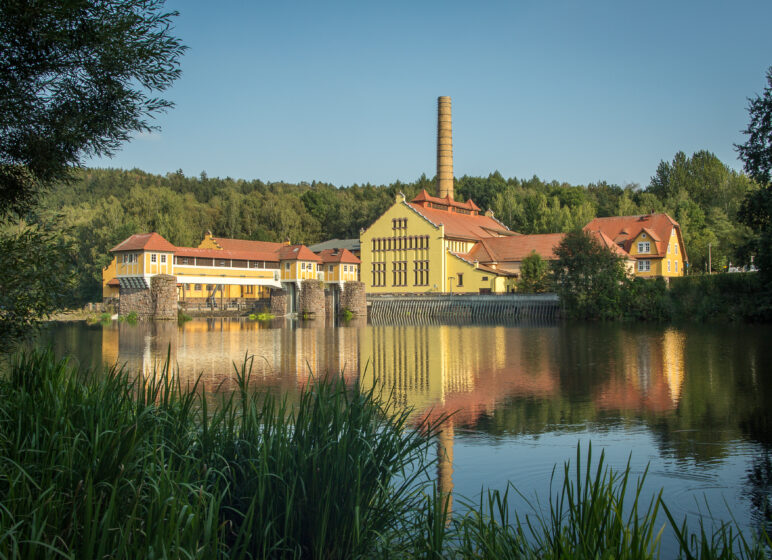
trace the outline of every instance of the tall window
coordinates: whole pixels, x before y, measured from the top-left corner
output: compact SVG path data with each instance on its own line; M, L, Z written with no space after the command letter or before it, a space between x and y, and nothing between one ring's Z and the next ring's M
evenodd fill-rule
M167 256L164 254L162 254L161 257L161 263L164 264L167 262Z
M386 286L386 262L372 262L372 286Z
M393 264L393 286L407 286L407 261L394 261Z
M157 256L154 252L152 255L151 253L151 263L157 263Z
M414 260L414 285L419 286L423 286L428 285L429 281L429 260Z
M459 287L463 287L463 273L458 273L458 279L457 286Z

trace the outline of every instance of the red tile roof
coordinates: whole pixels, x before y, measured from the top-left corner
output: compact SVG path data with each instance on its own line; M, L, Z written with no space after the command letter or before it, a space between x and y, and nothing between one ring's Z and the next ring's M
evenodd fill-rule
M671 231L675 226L680 237L680 225L664 212L631 216L596 218L585 226L586 231L601 231L616 243L622 245L622 249L629 253L634 239L644 230L652 240L652 252L645 257L649 258L666 256ZM686 260L685 248L682 256Z
M169 252L174 252L177 248L156 232L151 233L135 234L131 236L111 249L110 252L130 251L143 250Z
M427 191L424 189L410 202L415 203L431 203L443 205L451 207L459 208L471 211L480 211L480 209L471 199L466 202L458 202L447 196L443 198L436 197L429 195Z
M497 262L520 262L532 252L537 252L544 260L556 260L554 250L566 234L558 233L556 234L544 234L522 235L481 239L468 254L468 258L482 263Z
M601 246L607 248L616 255L624 259L632 259L633 257L623 249L607 235L603 232L599 230L586 230Z
M512 233L502 224L493 218L478 214L466 214L453 212L443 209L432 208L411 202L408 206L438 227L442 223L445 227L445 233L446 237L470 240L476 240L495 237Z
M345 249L327 249L321 251L317 254L324 263L348 263L359 264L362 262L352 253Z
M175 256L186 257L194 257L220 259L251 260L256 261L260 261L279 262L279 257L278 252L260 251L230 250L184 247L176 247Z
M216 244L217 244L225 250L238 251L276 252L287 245L282 243L259 241L212 237Z
M309 248L304 245L283 245L279 251L279 257L281 261L290 260L298 260L307 261L322 262L321 258L312 252Z

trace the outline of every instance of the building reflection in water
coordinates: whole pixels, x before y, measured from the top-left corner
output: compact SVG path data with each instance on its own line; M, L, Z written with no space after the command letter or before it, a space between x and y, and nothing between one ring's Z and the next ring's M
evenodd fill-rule
M561 336L559 327L523 328L508 326L369 326L361 321L334 328L319 321L266 325L251 321L228 319L197 319L181 325L171 322L118 323L104 328L101 343L105 362L126 364L130 371L152 371L169 356L183 382L194 382L199 375L208 389L235 387L234 365L240 368L246 356L253 356L251 378L254 385L272 389L295 391L307 384L313 374L342 371L350 382L359 374L364 388L371 387L376 379L385 389L393 389L397 403L414 408L417 415L454 414L438 440L438 489L449 494L453 488L453 443L456 428L474 426L482 416L492 416L497 408L518 400L536 403L572 398L573 382L565 377L580 376L591 401L590 414L606 411L664 412L678 406L684 380L684 334L672 329L654 334L619 330L605 342L611 349L586 367L605 372L602 376L580 371L561 354ZM528 428L513 426L517 432Z

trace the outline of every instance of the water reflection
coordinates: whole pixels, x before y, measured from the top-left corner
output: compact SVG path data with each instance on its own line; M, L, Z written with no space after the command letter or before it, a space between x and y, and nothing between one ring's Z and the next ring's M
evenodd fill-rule
M150 370L169 355L185 381L193 381L199 374L208 388L235 384L234 363L241 364L247 352L254 357L252 379L258 387L296 392L316 373L341 370L350 380L359 374L366 387L376 378L394 389L398 402L414 407L417 414L454 414L438 445L438 478L442 490L471 496L483 486L503 487L508 479L546 493L549 471L572 455L578 439L599 444L622 467L632 451L638 473L651 463L650 478L653 489L665 487L675 513L693 514L707 492L714 511L724 511L726 502L741 521L765 521L772 477L768 451L772 445L772 377L770 373L772 328L759 326L673 327L601 325L371 325L360 321L332 327L321 322L262 323L230 319L193 320L178 327L175 323L114 323L106 326L58 325L45 335L59 352L74 352L84 365L98 361L125 363L130 371Z

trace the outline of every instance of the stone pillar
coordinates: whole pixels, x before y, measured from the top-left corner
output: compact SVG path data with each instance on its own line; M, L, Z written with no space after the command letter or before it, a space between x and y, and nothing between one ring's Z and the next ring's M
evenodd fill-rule
M447 96L442 96L438 98L438 121L437 144L437 175L438 195L441 199L449 196L452 201L454 197L453 156L452 133L451 104L451 98Z
M326 316L331 317L334 313L334 294L335 286L331 286L325 290L325 310Z
M289 296L288 291L282 289L272 288L270 294L270 313L279 318L288 314Z
M119 315L126 316L133 312L140 318L151 318L153 314L153 307L150 290L146 288L130 288L121 286L119 292Z
M365 292L365 286L363 282L346 282L345 287L341 294L340 305L341 309L347 309L357 316L366 316L367 310Z
M177 319L177 281L176 276L168 275L156 275L151 278L150 283L150 288L153 311L152 317L155 319Z
M299 297L299 313L304 314L312 314L316 317L324 317L325 311L325 296L323 283L316 280L304 280L301 285L301 289Z

